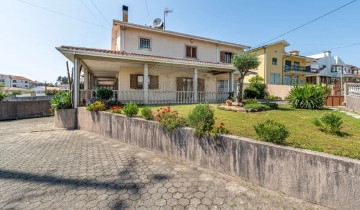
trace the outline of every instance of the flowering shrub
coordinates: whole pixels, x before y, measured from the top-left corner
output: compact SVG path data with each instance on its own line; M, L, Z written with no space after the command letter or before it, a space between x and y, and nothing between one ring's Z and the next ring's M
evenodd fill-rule
M122 112L122 107L121 107L117 105L113 106L108 110L108 111L112 113L121 114Z
M169 107L165 108L160 108L157 110L156 119L160 124L162 127L169 131L172 131L177 128L185 125L185 120L183 117L179 117L178 112L176 111L171 111L171 108Z
M90 111L105 111L105 102L103 101L96 101L92 103L89 103L87 106L87 110Z
M221 122L217 125L213 126L212 131L211 129L210 135L214 137L218 134L227 134L230 132L224 127L224 123L222 122Z
M88 106L90 104L95 102L96 101L102 101L100 99L96 97L91 97L93 98L86 99L86 106Z
M143 117L147 120L154 120L154 116L152 112L150 107L145 106L145 107L142 108L141 113Z
M136 116L139 110L139 109L136 103L133 102L129 102L131 103L125 105L124 110L123 110L126 116L131 117L132 117Z

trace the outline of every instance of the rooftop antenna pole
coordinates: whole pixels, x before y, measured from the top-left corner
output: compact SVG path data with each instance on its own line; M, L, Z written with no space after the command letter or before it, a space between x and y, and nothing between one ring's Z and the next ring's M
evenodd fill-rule
M163 28L165 31L165 27L166 17L169 13L173 13L173 9L171 9L171 10L166 7L164 11L164 24Z

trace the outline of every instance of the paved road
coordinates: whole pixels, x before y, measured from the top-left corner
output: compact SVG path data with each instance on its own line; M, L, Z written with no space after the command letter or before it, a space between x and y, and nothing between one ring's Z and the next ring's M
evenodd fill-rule
M238 178L228 176L210 171L197 168L189 164L181 163L154 153L136 148L132 146L98 136L88 132L53 129L52 118L35 119L6 122L0 122L0 209L165 209L322 209L324 208L247 183Z

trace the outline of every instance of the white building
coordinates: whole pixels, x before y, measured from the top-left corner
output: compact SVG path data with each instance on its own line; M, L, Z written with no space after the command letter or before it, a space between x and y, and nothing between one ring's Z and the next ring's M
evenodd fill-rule
M26 78L22 76L8 75L0 74L0 84L3 85L7 87L13 87L25 89L29 89L30 87L30 79Z
M317 69L320 71L316 75L312 75L307 77L307 82L317 84L330 84L342 79L345 82L360 82L359 68L353 65L348 64L341 59L340 57L336 56L332 56L330 51L326 51L319 54L307 56L316 59L306 64L313 69Z

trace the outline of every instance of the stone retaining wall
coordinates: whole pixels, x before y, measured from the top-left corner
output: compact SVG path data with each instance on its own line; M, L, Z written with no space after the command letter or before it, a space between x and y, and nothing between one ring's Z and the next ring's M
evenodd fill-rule
M0 120L9 120L27 118L39 117L50 116L51 114L50 107L51 109L49 100L44 100L40 101L6 101L0 102Z
M224 173L238 176L245 180L272 190L279 191L298 198L332 208L343 209L359 209L360 203L360 161L326 154L276 145L228 135L221 136L217 138L208 138L198 139L193 136L190 128L179 129L172 133L168 133L161 128L158 123L104 112L90 112L83 108L78 108L78 128L142 148L154 151L179 160L190 161L199 166L215 170Z

